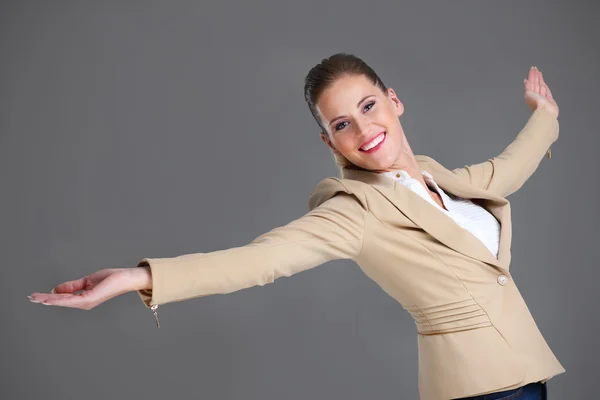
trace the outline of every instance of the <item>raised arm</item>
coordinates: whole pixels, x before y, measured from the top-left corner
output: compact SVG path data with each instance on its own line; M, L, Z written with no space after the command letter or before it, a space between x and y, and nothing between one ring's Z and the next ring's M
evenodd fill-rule
M179 301L207 295L228 293L255 286L261 286L273 282L280 277L287 277L335 259L354 259L361 251L364 227L367 211L366 205L354 195L347 192L343 184L331 177L320 182L311 199L314 207L315 197L328 192L327 199L300 218L259 236L245 246L205 253L190 254L169 258L143 258L136 267L149 267L151 271L152 290L137 290L146 307L153 305Z
M526 124L512 143L507 146L501 154L484 162L455 169L452 172L476 186L490 191L499 196L506 197L520 189L535 171L552 145L558 138L559 133L558 112L558 107L552 96L550 90L543 80L541 72L536 68L532 68L529 73L529 77L524 83L526 104L534 111Z

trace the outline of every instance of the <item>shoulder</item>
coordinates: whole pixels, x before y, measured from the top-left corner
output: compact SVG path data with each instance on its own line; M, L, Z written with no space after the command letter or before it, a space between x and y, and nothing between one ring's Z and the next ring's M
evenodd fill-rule
M435 175L445 174L448 175L454 175L456 170L451 170L447 168L443 165L431 157L423 155L415 155L415 158L419 164L420 168L433 173Z
M367 207L365 193L364 193L369 185L362 182L348 179L343 179L335 177L327 177L329 178L322 179L314 188L309 197L308 205L310 210L311 210L319 206L325 202L335 197L339 197L340 202L347 202L349 201L345 198L352 197L354 202L360 202L365 209ZM352 196L344 196L344 194L350 195Z
M433 168L431 169L442 170L448 170L443 165L431 157L424 155L415 155L415 158L422 169Z

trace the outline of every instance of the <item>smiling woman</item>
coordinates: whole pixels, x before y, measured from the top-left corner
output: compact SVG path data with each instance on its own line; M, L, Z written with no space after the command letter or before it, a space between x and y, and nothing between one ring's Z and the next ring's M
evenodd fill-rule
M386 88L370 66L354 55L339 53L323 60L307 74L304 97L319 127L320 137L331 150L340 168L340 176L327 178L318 183L309 198L309 211L299 218L263 234L243 246L206 253L196 253L167 258L142 258L134 268L106 269L77 280L61 283L50 293L33 293L29 299L49 305L90 309L122 293L137 291L143 304L157 316L158 305L216 294L223 294L270 283L336 259L352 259L372 279L414 317L419 349L419 391L421 400L456 399L546 399L546 380L565 372L541 334L510 273L512 231L510 205L506 197L519 190L539 166L549 148L559 138L558 107L538 68L531 67L524 83L525 103L534 111L523 128L501 154L481 163L449 170L430 157L413 154L399 119L405 108L392 88Z
M404 112L404 107L392 88L386 88L380 78L367 66L361 60L350 57L333 56L327 61L331 64L339 63L338 76L332 83L325 85L318 65L309 74L305 88L305 95L311 111L322 130L320 134L322 139L331 149L339 165L346 168L368 170L378 173L403 170L420 182L433 200L441 207L445 208L441 196L426 185L402 127L399 118ZM353 107L354 99L360 99Z
M346 75L339 78L323 91L315 105L316 117L323 121L321 137L346 167L351 165L376 172L383 172L403 169L410 158L401 155L408 152L409 146L398 117L402 115L404 108L393 89L382 90L363 75ZM356 98L362 99L354 106ZM340 110L346 110L342 116Z

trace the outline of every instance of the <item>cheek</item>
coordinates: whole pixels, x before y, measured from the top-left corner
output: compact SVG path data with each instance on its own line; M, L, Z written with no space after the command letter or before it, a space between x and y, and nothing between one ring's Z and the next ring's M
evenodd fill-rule
M379 116L378 114L378 118L382 121L387 124L393 123L394 120L397 120L397 116L393 110L381 110Z
M354 141L350 138L347 137L343 138L339 138L337 141L337 149L343 153L348 153L354 151L356 147Z

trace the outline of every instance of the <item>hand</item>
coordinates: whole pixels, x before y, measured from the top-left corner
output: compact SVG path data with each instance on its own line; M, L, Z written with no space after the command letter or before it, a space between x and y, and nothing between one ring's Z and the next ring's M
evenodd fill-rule
M106 301L119 295L130 291L147 288L151 288L151 278L149 267L145 268L120 268L104 269L96 272L77 280L69 281L62 283L57 286L49 293L32 293L29 297L32 302L58 306L68 307L89 310ZM83 292L75 294L78 290Z
M559 108L552 96L550 89L544 81L543 79L542 72L537 69L537 67L530 67L528 78L524 82L525 95L524 95L526 103L533 111L542 106L556 117L558 117L559 112Z

